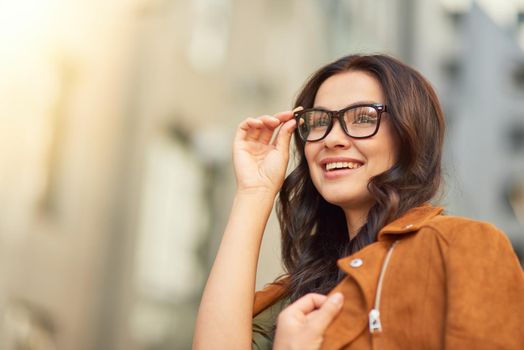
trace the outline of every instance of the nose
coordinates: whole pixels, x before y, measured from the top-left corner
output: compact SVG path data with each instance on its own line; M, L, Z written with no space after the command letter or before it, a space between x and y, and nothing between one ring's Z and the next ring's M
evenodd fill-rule
M351 138L345 133L340 124L336 118L333 122L333 127L326 136L324 140L325 147L330 148L348 148L351 144Z

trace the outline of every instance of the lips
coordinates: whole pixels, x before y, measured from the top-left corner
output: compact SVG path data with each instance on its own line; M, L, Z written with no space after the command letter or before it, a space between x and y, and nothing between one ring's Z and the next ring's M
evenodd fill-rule
M348 176L355 173L360 168L364 165L364 162L357 159L345 157L329 157L321 160L319 164L323 171L323 177L327 180L334 180Z
M349 158L342 158L338 157L336 158L326 158L320 161L320 165L326 172L330 172L344 170L352 170L360 168L364 163L360 160Z
M333 162L331 163L327 163L325 166L326 171L331 171L341 169L356 169L363 165L355 162Z

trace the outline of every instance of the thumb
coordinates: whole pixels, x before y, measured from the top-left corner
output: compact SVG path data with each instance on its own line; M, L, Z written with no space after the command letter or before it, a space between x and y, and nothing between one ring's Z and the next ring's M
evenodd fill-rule
M342 308L343 302L343 297L342 293L338 292L329 297L317 311L314 316L311 320L311 325L323 332L329 325L338 314Z
M290 141L296 125L296 120L292 119L284 123L279 131L275 141L276 142L275 146L278 151L284 152L287 154L289 150Z

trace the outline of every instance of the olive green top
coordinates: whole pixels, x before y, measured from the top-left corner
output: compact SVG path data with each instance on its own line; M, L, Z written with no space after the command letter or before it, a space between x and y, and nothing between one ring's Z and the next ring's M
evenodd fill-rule
M253 318L252 350L271 350L273 345L275 326L278 315L289 303L289 298L279 300L264 310Z

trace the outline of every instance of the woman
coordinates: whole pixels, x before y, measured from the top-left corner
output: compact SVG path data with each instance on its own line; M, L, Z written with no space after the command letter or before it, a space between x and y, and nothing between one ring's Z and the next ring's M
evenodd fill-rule
M524 349L524 336L520 326L524 321L524 275L505 235L489 224L441 214L443 210L427 204L438 192L441 181L441 158L444 130L444 117L437 97L429 83L417 71L390 57L381 55L365 56L346 56L323 67L312 76L299 94L293 111L247 119L240 124L234 143L234 162L237 179L237 191L229 221L203 296L197 322L194 348L223 349L271 348L276 324L275 348L349 349ZM262 235L276 196L280 190L277 210L282 232L282 254L286 276L254 295L256 267ZM284 180L291 136L295 132L299 166ZM329 303L322 294L330 293ZM278 133L272 142L273 134L279 126Z

